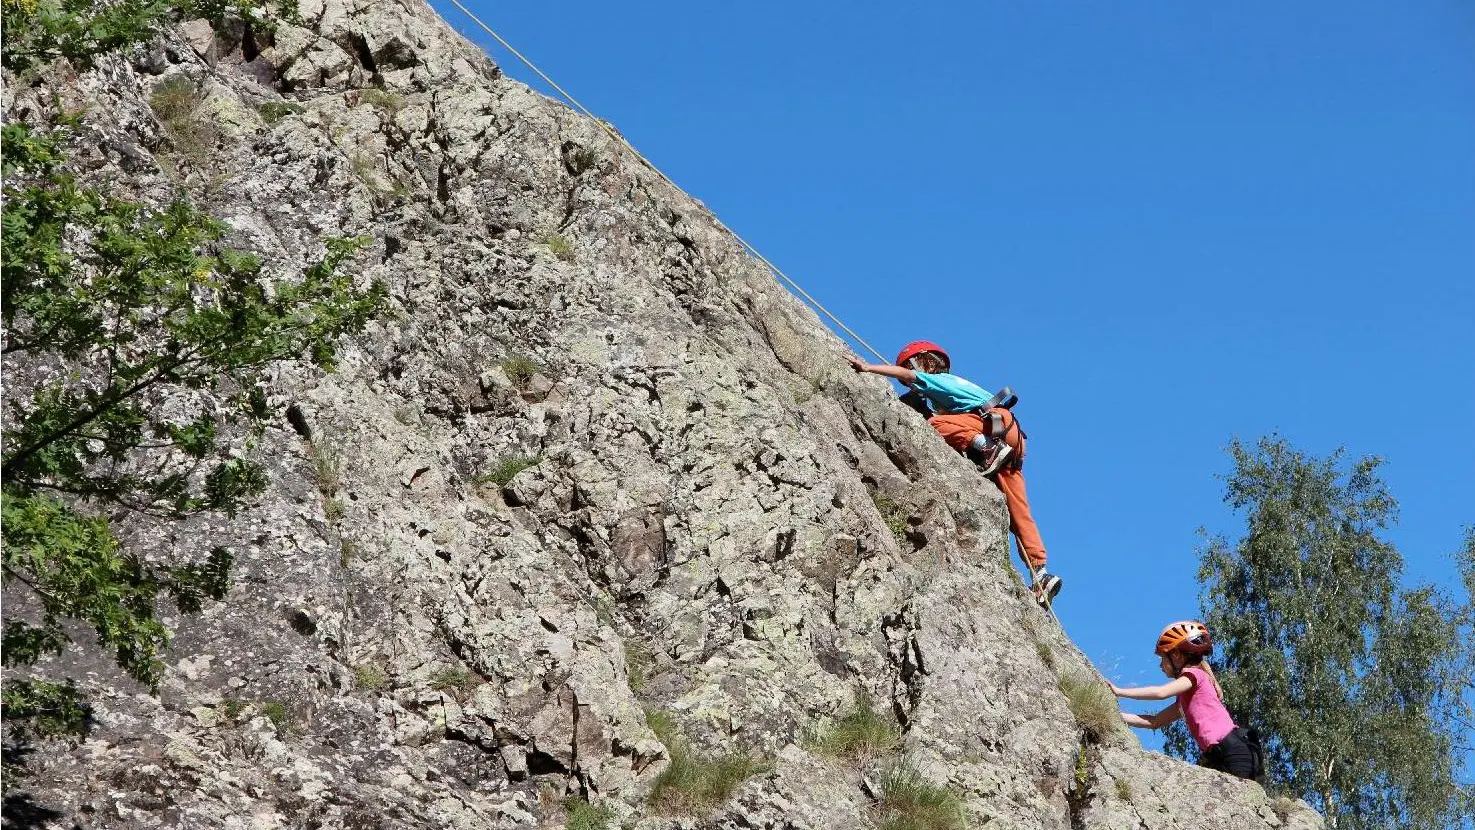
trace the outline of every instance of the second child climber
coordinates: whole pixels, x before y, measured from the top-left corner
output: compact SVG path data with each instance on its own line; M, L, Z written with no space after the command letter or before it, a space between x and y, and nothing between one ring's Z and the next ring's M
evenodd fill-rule
M908 344L897 357L895 365L868 364L850 354L845 358L856 372L879 374L899 381L910 389L903 399L928 417L928 422L951 447L973 459L1003 492L1013 533L1021 555L1032 576L1032 589L1037 601L1047 606L1060 591L1064 580L1046 570L1047 552L1030 510L1022 468L1025 455L1025 436L1009 408L994 405L995 396L973 383L950 372L950 358L942 348L925 340Z
M1258 736L1252 731L1236 725L1222 699L1222 690L1206 658L1213 650L1209 629L1200 621L1180 621L1168 625L1158 638L1155 652L1160 658L1160 668L1171 681L1158 686L1123 688L1111 683L1111 690L1118 697L1136 700L1164 700L1177 697L1174 704L1153 715L1145 716L1122 712L1122 720L1133 727L1159 729L1183 717L1200 751L1200 765L1247 779L1259 778L1262 766Z

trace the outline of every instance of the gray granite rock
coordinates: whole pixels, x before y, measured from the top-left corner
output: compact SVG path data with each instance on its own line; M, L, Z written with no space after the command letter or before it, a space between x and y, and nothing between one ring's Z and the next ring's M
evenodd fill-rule
M315 257L324 235L373 236L361 273L389 284L392 310L344 346L336 374L293 363L275 370L272 402L283 415L251 450L268 464L274 488L254 509L173 529L139 527L132 540L142 550L227 544L238 553L232 595L195 617L168 616L177 634L161 696L140 694L100 654L78 649L42 669L77 677L95 698L99 723L84 743L50 745L34 759L30 793L62 817L42 826L237 828L521 828L561 826L565 794L607 805L625 826L642 828L859 828L874 823L877 776L903 755L930 780L960 793L974 825L995 828L1312 828L1320 820L1301 804L1269 803L1259 787L1141 751L1126 730L1088 742L1057 687L1059 674L1091 668L1028 596L1008 559L1005 510L996 489L895 400L884 382L843 368L844 345L742 250L700 203L669 186L588 120L510 80L419 0L303 0L304 21L243 48L245 34L194 21L148 47L80 74L55 66L33 83L6 77L6 120L43 118L57 100L83 105L88 175L160 204L183 190L230 225L232 243L258 251L280 277ZM699 753L753 752L771 763L706 816L656 816L646 802L672 754L647 725L646 710L666 712ZM902 725L900 752L859 765L815 754L806 735L850 710L864 693ZM180 76L197 83L213 139L203 157L186 159L146 103L155 83ZM267 123L260 105L285 100L301 109ZM894 534L877 503L905 512L905 533Z

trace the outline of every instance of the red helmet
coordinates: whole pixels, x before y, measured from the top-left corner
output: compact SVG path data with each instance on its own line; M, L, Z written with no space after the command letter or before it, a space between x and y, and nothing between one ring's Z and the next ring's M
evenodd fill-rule
M1157 641L1155 653L1161 657L1177 651L1187 655L1202 656L1210 654L1213 648L1211 637L1207 628L1202 622L1190 620L1172 623L1164 629Z
M929 341L915 341L906 345L897 357L895 362L897 366L907 367L910 360L924 353L934 353L942 359L946 368L950 367L950 359L947 353L939 346Z

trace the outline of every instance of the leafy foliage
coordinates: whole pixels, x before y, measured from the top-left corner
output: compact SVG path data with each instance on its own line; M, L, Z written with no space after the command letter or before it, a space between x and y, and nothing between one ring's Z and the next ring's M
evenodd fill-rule
M229 585L230 551L217 547L202 561L177 565L152 564L125 549L113 532L109 515L140 514L172 521L210 510L231 515L268 485L265 471L228 441L233 432L259 430L267 415L262 372L273 361L304 356L331 368L338 336L359 330L383 304L383 286L357 287L337 270L366 240L328 240L326 254L294 280L266 281L258 258L220 244L226 227L181 199L160 210L81 186L65 169L64 130L39 135L19 123L4 126L3 293L3 351L8 363L22 359L27 371L9 371L3 457L3 579L24 585L39 604L39 620L5 619L3 665L25 666L67 647L66 620L84 620L131 678L156 690L170 633L154 614L158 598L169 595L183 613L197 612L205 599L223 599ZM82 726L80 698L50 683L10 682L5 691L6 720L29 717L41 735Z
M0 0L5 19L5 34L0 61L7 70L20 71L59 59L68 59L81 68L89 67L98 55L132 46L150 39L171 21L199 18L219 22L228 17L236 17L270 29L275 21L296 22L300 19L295 0L275 4L275 12L260 0L118 0L101 4L91 0Z
M1429 586L1400 589L1402 555L1379 535L1396 517L1396 503L1378 476L1376 457L1344 464L1340 450L1327 459L1310 458L1274 436L1250 448L1236 441L1228 448L1236 466L1227 479L1226 502L1247 514L1246 535L1235 544L1216 537L1203 549L1200 574L1208 623L1222 646L1224 686L1229 707L1265 733L1268 771L1291 791L1309 799L1339 828L1445 828L1459 815L1456 740L1463 730L1450 718L1467 715L1471 654L1469 605L1459 609ZM1179 732L1169 744L1181 752L1186 748Z
M3 692L3 704L7 719L45 738L81 732L88 716L87 708L80 692L72 682L59 684L36 680L20 680L7 683Z

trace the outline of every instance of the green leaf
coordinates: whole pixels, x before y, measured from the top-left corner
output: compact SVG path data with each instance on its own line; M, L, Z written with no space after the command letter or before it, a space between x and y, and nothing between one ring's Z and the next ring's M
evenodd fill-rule
M1317 807L1342 830L1394 827L1432 830L1449 826L1458 809L1458 735L1468 732L1457 716L1471 712L1464 678L1475 676L1469 636L1472 621L1429 586L1400 586L1403 558L1383 534L1396 519L1397 506L1378 474L1379 458L1345 459L1341 450L1326 458L1311 457L1273 435L1250 447L1237 441L1228 447L1235 467L1226 478L1225 501L1245 516L1245 533L1238 541L1211 537L1201 551L1200 581L1207 622L1223 654L1220 676L1230 709L1265 733L1270 777ZM1172 744L1182 752L1185 742L1181 734Z
M90 714L79 689L70 681L61 684L29 679L6 681L0 699L3 703L4 719L8 726L16 727L43 737L80 736L84 734Z

